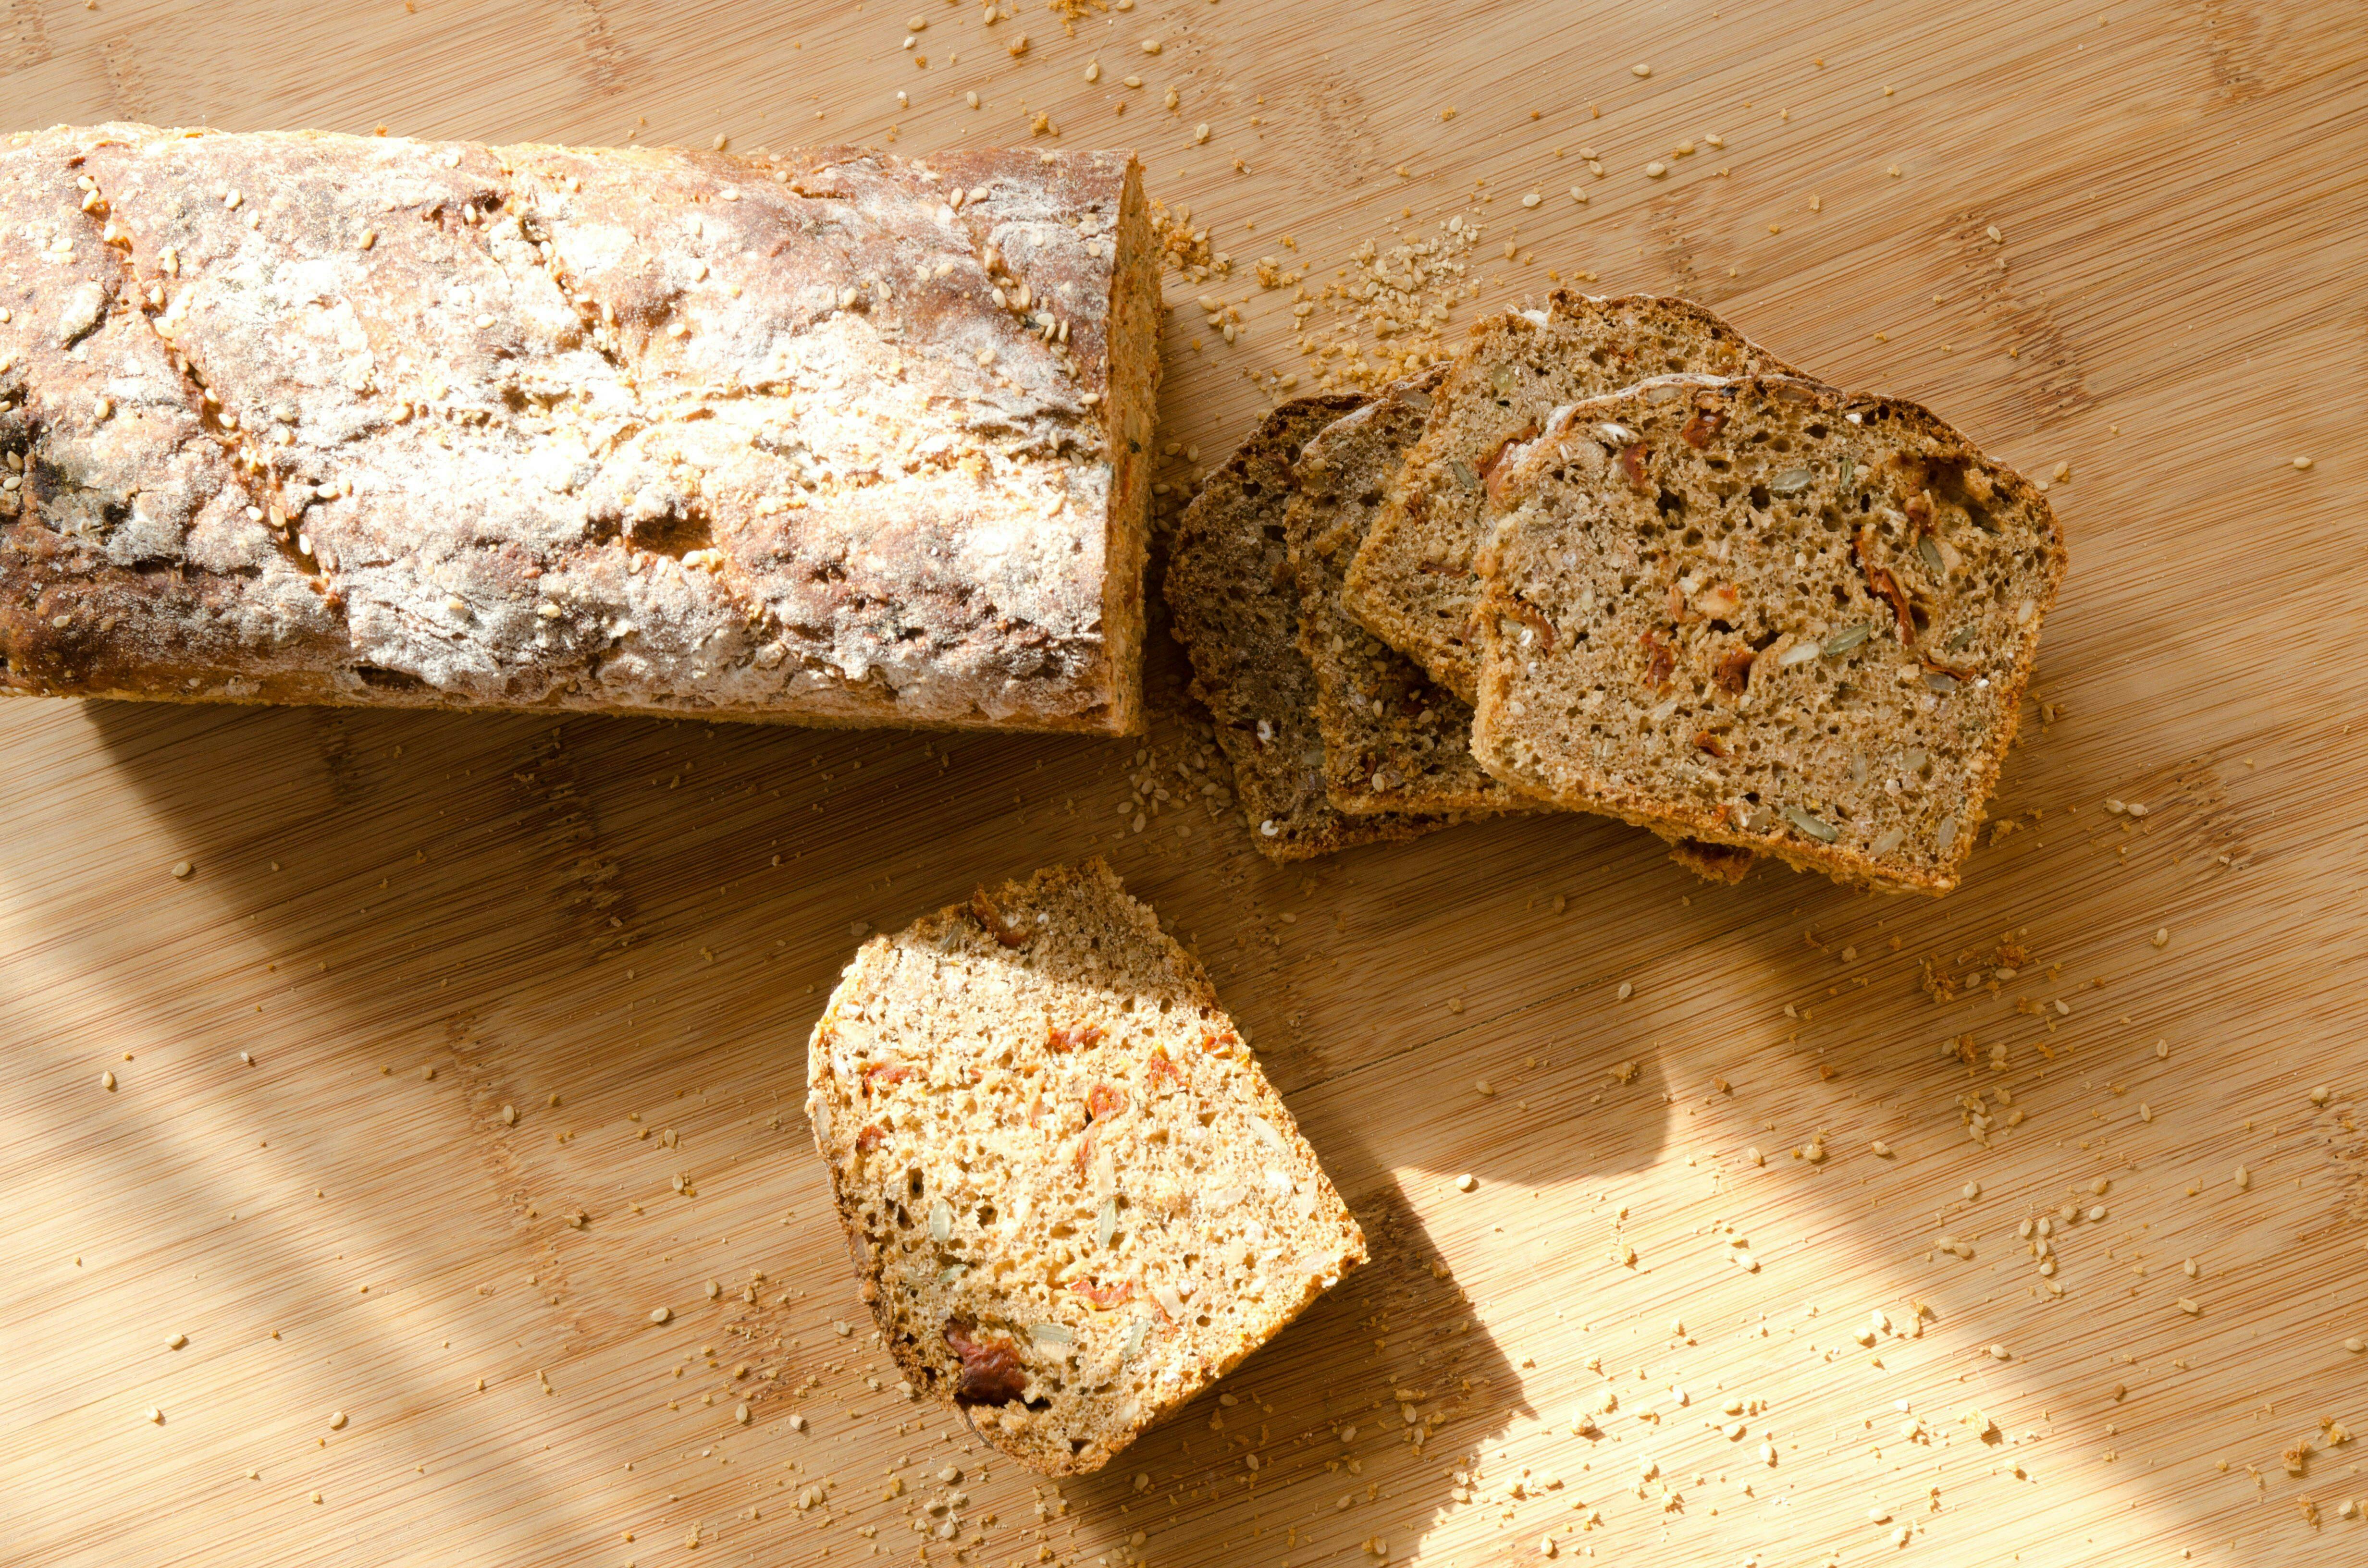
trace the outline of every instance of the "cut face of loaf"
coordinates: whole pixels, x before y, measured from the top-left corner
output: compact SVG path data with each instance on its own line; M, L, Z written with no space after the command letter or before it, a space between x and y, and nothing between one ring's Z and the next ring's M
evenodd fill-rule
M1271 858L1291 861L1371 842L1409 838L1458 819L1383 812L1350 815L1334 806L1327 792L1328 752L1315 717L1316 676L1299 643L1300 597L1286 547L1285 511L1297 484L1292 469L1305 442L1325 426L1364 404L1361 396L1344 394L1293 400L1276 408L1231 458L1209 477L1180 519L1164 586L1176 634L1187 646L1193 670L1192 692L1211 711L1220 744L1234 766L1237 792L1257 847Z
M0 445L23 479L0 499L0 689L39 695L640 712L801 723L1137 730L1147 448L1156 382L1157 267L1136 165L1125 153L952 153L916 159L845 149L745 157L674 150L495 146L300 132L238 134L110 124L0 137Z
M1379 637L1417 660L1436 680L1469 701L1476 695L1480 584L1474 562L1485 542L1486 484L1509 448L1533 437L1552 410L1668 372L1790 373L1790 368L1702 307L1679 299L1647 296L1595 298L1557 290L1544 310L1510 312L1477 324L1435 402L1429 421L1349 570L1342 597L1347 608Z
M870 1305L889 1349L914 1386L962 1408L990 1444L1032 1469L1053 1474L1090 1471L1269 1338L1367 1254L1360 1232L1216 999L1204 972L1099 859L1010 883L866 944L843 976L811 1039L807 1108Z
M1419 665L1372 635L1339 604L1340 584L1409 448L1418 439L1446 371L1443 367L1395 386L1321 430L1305 443L1296 467L1297 488L1285 511L1285 534L1301 597L1298 646L1315 673L1315 715L1322 735L1326 794L1333 807L1354 815L1383 812L1493 812L1533 806L1480 767L1470 753L1471 704L1430 681Z
M1990 795L2066 558L2051 509L2032 486L1922 408L1898 400L1846 396L1805 381L1669 378L1562 411L1500 477L1494 543L1483 561L1489 588L1474 752L1497 777L1556 802L1785 858L1847 881L1936 893L1954 886Z

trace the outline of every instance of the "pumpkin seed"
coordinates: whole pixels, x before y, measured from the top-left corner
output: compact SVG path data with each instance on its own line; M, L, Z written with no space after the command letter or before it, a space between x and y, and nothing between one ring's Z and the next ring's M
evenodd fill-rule
M1132 1358L1141 1348L1150 1325L1149 1319L1138 1316L1131 1323L1123 1340L1121 1352L1121 1360Z
M1500 393L1508 392L1512 390L1514 378L1509 367L1500 365L1493 372L1491 378L1491 386L1494 391Z
M1822 649L1824 656L1834 657L1849 652L1866 641L1873 630L1872 622L1860 622L1844 629L1827 641Z
M1117 1201L1114 1196L1103 1200L1098 1215L1097 1228L1099 1247L1104 1251L1110 1247L1117 1225Z
M1796 806L1786 806L1783 814L1799 830L1823 842L1831 843L1839 838L1839 830Z
M939 1244L951 1240L951 1217L949 1206L942 1198L932 1199L929 1216L929 1222L932 1240Z
M1461 486L1467 489L1475 489L1479 487L1479 480L1474 470L1461 459L1451 459L1449 464L1452 473Z
M1930 536L1925 536L1918 540L1917 545L1918 552L1930 570L1937 575L1945 576L1947 569L1937 543Z
M1253 1113L1247 1117L1254 1132L1262 1143L1277 1155L1289 1155L1289 1147L1275 1128L1262 1118Z
M1808 468L1795 468L1785 471L1770 481L1769 487L1772 494L1788 496L1798 494L1809 488L1813 481L1813 474Z
M1870 846L1869 854L1879 858L1895 850L1904 839L1904 829L1895 826L1879 835Z
M1975 635L1978 629L1977 624L1969 624L1952 636L1945 646L1947 652L1958 652L1970 643Z
M1839 472L1839 482L1840 486L1847 488L1852 482L1856 467L1854 458L1845 456L1840 462Z
M955 1264L947 1267L939 1272L938 1280L940 1285L948 1285L955 1282L968 1270L968 1265Z
M1936 835L1936 841L1939 850L1945 852L1950 849L1957 835L1957 819L1953 813L1941 818Z
M1958 683L1954 677L1945 673L1927 671L1924 676L1924 682L1930 690L1939 695L1948 695L1955 690Z
M1066 1326L1053 1323L1040 1323L1028 1326L1030 1337L1041 1342L1065 1344L1075 1344L1075 1335Z

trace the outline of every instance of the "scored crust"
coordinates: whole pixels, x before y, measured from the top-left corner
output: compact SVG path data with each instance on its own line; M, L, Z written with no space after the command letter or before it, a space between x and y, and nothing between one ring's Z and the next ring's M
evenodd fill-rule
M1648 296L1591 297L1558 290L1542 309L1510 311L1477 323L1435 401L1429 420L1350 567L1343 593L1345 607L1380 638L1417 660L1438 682L1469 701L1477 693L1478 651L1475 618L1482 592L1474 562L1486 541L1486 482L1510 448L1533 436L1551 410L1668 372L1795 373L1707 309L1679 298Z
M1124 153L973 152L913 158L848 149L743 156L653 148L495 147L302 132L236 134L122 124L12 135L0 152L0 449L18 466L0 512L0 689L38 695L649 712L780 722L1133 732L1142 725L1139 669L1149 436L1157 376L1157 267L1137 165Z
M1299 643L1299 597L1284 540L1284 512L1294 489L1293 466L1308 437L1366 401L1355 393L1295 399L1272 410L1239 449L1208 477L1179 522L1164 586L1177 637L1186 644L1193 669L1191 693L1210 710L1220 744L1234 766L1238 794L1256 846L1272 859L1299 859L1371 842L1410 838L1462 819L1454 816L1383 812L1352 815L1339 811L1328 797L1326 744L1315 721L1316 676Z
M1099 859L1041 871L865 943L835 990L809 1043L807 1110L869 1304L885 1344L914 1388L959 1407L990 1444L1030 1468L1053 1474L1096 1471L1134 1437L1266 1342L1367 1254L1360 1232L1194 961Z
M1494 540L1481 562L1488 584L1474 753L1497 777L1562 804L1776 857L1849 882L1938 894L1955 885L2016 727L2042 625L2066 570L2060 532L2043 495L1925 409L1899 399L1852 396L1799 379L1669 377L1561 411L1498 477Z

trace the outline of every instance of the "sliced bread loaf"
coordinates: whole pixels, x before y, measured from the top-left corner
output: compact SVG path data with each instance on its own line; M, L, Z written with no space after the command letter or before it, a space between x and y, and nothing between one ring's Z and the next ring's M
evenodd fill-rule
M1301 596L1298 647L1314 672L1315 719L1322 736L1326 795L1335 809L1360 815L1382 812L1490 812L1534 806L1481 768L1470 751L1471 704L1433 683L1416 662L1377 639L1340 606L1343 578L1408 449L1420 436L1447 369L1440 367L1394 386L1324 428L1305 442L1296 467L1297 488L1284 512L1286 540Z
M1482 592L1474 562L1482 545L1486 485L1510 447L1534 437L1552 410L1668 372L1786 373L1790 369L1704 308L1680 299L1650 296L1591 297L1558 290L1543 310L1510 311L1477 324L1435 400L1430 416L1349 569L1342 597L1349 610L1380 638L1417 659L1439 683L1469 701L1476 692L1478 648L1474 618Z
M1203 971L1099 859L1042 871L866 943L843 975L810 1040L807 1110L871 1309L889 1350L915 1387L958 1406L994 1447L1046 1474L1090 1471L1277 1333L1367 1253L1361 1233L1222 1007Z
M2065 572L2066 553L2048 503L2029 484L1918 405L1786 379L1668 377L1559 412L1498 477L1492 544L1481 559L1488 585L1474 754L1498 778L1558 803L1777 857L1849 881L1938 894L1955 885L2013 733L2042 624Z
M1284 515L1294 486L1292 467L1308 437L1364 403L1358 394L1296 399L1274 409L1238 451L1209 476L1179 522L1164 583L1176 636L1187 645L1194 673L1190 689L1212 714L1218 740L1235 768L1237 792L1258 848L1279 861L1303 858L1369 842L1407 838L1447 824L1455 818L1381 812L1351 816L1334 807L1326 790L1327 756L1315 715L1316 676L1299 643L1299 595L1285 543Z

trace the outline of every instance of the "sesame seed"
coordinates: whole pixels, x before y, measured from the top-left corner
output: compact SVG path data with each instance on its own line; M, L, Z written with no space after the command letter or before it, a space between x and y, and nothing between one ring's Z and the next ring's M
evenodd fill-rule
M1632 983L1623 980L1617 988L1616 995L1618 1000L1625 1001L1634 995L1634 986Z
M2331 1089L2327 1085L2317 1085L2311 1090L2308 1097L2314 1106L2325 1106L2331 1096Z
M1992 1344L1987 1348L1987 1353L1992 1358L2002 1361L2011 1359L2011 1352L2001 1344Z
M329 1429L333 1431L344 1429L349 1419L345 1412L339 1410L333 1412L328 1423Z
M2368 1352L2368 1341L2357 1336L2345 1338L2343 1346L2346 1350L2354 1354Z
M1664 177L1668 172L1667 165L1658 160L1647 163L1644 171L1648 177L1656 179Z
M176 1333L167 1341L168 1349L179 1349L187 1346L188 1339L187 1335L182 1333Z
M1877 1139L1871 1142L1870 1147L1873 1153L1879 1157L1890 1157L1893 1152L1890 1146L1883 1140Z
M1196 144L1204 143L1209 140L1211 133L1211 126L1206 122L1201 122L1196 126L1194 133L1194 141Z
M193 873L193 867L190 861L185 859L175 862L170 870L170 874L176 880L188 880Z
M2292 459L2292 466L2298 471L2308 471L2313 465L2313 459L2305 455L2297 455Z
M2234 1176L2234 1183L2240 1190L2249 1188L2251 1179L2249 1171L2247 1166L2240 1165L2236 1170Z
M1475 1176L1468 1173L1458 1176L1454 1180L1454 1185L1457 1190L1467 1193L1474 1191L1478 1184Z
M1521 199L1521 205L1525 208L1534 208L1542 204L1543 197L1538 193L1533 192L1524 195Z
M154 1407L149 1407L144 1412L144 1418L153 1424L162 1424L165 1418L161 1409Z
M1084 72L1084 79L1089 84L1098 82L1100 75L1100 67L1098 61L1088 62Z
M1638 78L1648 78L1652 74L1652 68L1649 63L1638 62L1632 66L1632 74Z
M103 1089L111 1092L117 1088L117 1082L115 1074L110 1071L103 1071L101 1077L101 1085Z
M1981 1195L1982 1190L1978 1182L1967 1182L1962 1189L1963 1197L1968 1200L1977 1199Z
M500 1110L500 1119L507 1125L515 1125L518 1119L518 1113L513 1105L505 1104Z
M1160 53L1163 48L1161 41L1156 39L1146 39L1142 40L1141 47L1143 52L1151 55L1156 55Z
M655 1324L663 1324L668 1322L672 1315L670 1308L661 1306L651 1311L648 1316L650 1322Z
M2198 1315L2202 1310L2200 1304L2194 1299L2182 1297L2178 1300L2178 1305L2180 1311L2189 1315Z

